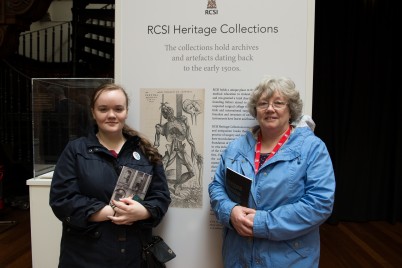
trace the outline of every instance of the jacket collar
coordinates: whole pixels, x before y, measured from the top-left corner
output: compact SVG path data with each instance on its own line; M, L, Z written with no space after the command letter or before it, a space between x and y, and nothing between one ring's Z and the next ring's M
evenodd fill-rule
M301 154L300 150L303 143L308 135L309 136L314 135L310 127L298 126L293 131L286 142L282 149L281 147L282 152L281 154L272 158L275 161L283 159L288 159L292 158L297 157ZM242 153L238 153L237 156L243 153L243 157L247 158L252 163L254 162L256 138L252 131L248 131L245 137L247 145L243 147L243 150L238 151Z

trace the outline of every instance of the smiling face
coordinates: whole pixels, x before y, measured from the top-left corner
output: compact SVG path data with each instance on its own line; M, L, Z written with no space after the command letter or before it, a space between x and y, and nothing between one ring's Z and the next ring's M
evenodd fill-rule
M266 94L263 94L259 99L257 103L256 114L256 118L259 124L262 131L266 130L271 132L274 131L280 133L285 132L289 125L290 113L288 105L282 105L288 101L283 95L276 91L271 98L267 99ZM271 104L267 108L263 109L257 107L265 103ZM277 106L284 106L279 108L274 108L272 103L277 103Z
M119 134L121 133L128 115L127 98L123 91L119 89L115 89L111 90L106 90L100 91L94 104L92 109L92 113L93 117L98 125L99 131L105 134Z

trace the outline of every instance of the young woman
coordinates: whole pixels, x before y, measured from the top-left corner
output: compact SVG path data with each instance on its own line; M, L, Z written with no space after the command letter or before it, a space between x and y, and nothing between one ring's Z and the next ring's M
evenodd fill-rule
M55 215L62 223L63 228L59 261L59 268L73 268L103 267L107 268L140 267L142 248L140 233L149 240L152 234L152 228L159 224L167 211L171 201L168 187L160 155L151 143L125 124L128 114L129 99L124 89L116 84L105 84L95 90L91 99L91 111L96 124L87 137L82 137L68 143L56 165L51 185L50 196L50 205ZM119 174L124 165L152 175L152 180L144 200L136 201L130 198L125 198L110 204L110 200Z

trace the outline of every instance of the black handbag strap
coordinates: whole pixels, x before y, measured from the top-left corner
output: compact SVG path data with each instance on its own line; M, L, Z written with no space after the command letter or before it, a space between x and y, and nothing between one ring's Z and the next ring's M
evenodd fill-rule
M152 240L147 242L147 240L146 240L144 235L141 231L140 233L140 236L143 247L143 250L146 250L153 246L158 242L164 239L160 238L162 237L156 236L152 236Z
M121 172L123 167L118 165L116 158L115 158L111 156L108 155L104 158L108 164L114 169L117 175L118 176L119 176Z
M146 235L141 231L143 230L140 229L138 230L140 239L142 244L143 249L147 246L149 242L148 243L148 239L144 236Z

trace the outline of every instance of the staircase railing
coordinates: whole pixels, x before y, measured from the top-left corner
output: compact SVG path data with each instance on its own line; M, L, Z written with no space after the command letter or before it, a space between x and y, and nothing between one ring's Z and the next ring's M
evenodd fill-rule
M74 38L79 38L79 36L73 32L73 26L72 22L65 22L60 24L54 25L38 30L25 32L20 35L18 55L41 62L48 63L66 63L80 61L74 55L74 51L78 51L76 42ZM80 25L76 29L77 32L95 31L89 32L85 35L85 45L80 49L88 54L111 60L115 57L111 52L114 52L114 22L114 18L104 17L108 14L101 11L106 10L114 10L114 4L109 4L100 9L87 9L85 15L81 14L79 20ZM98 34L96 32L97 25L103 27ZM90 18L85 18L87 14ZM80 42L79 46L84 45ZM97 18L96 14L100 15Z
M110 69L113 64L114 56L114 36L115 16L114 12L115 4L108 4L99 9L99 4L94 5L88 4L87 0L80 2L75 2L72 9L73 17L73 42L72 46L73 68L73 75L75 76L83 72L82 67L95 71L100 69L99 67L101 66L106 69ZM78 62L90 63L86 65L77 65Z
M20 44L18 54L33 60L43 62L56 63L54 62L62 63L71 62L72 58L71 53L71 35L72 27L71 22L67 22L51 26L39 30L22 33L20 36Z

